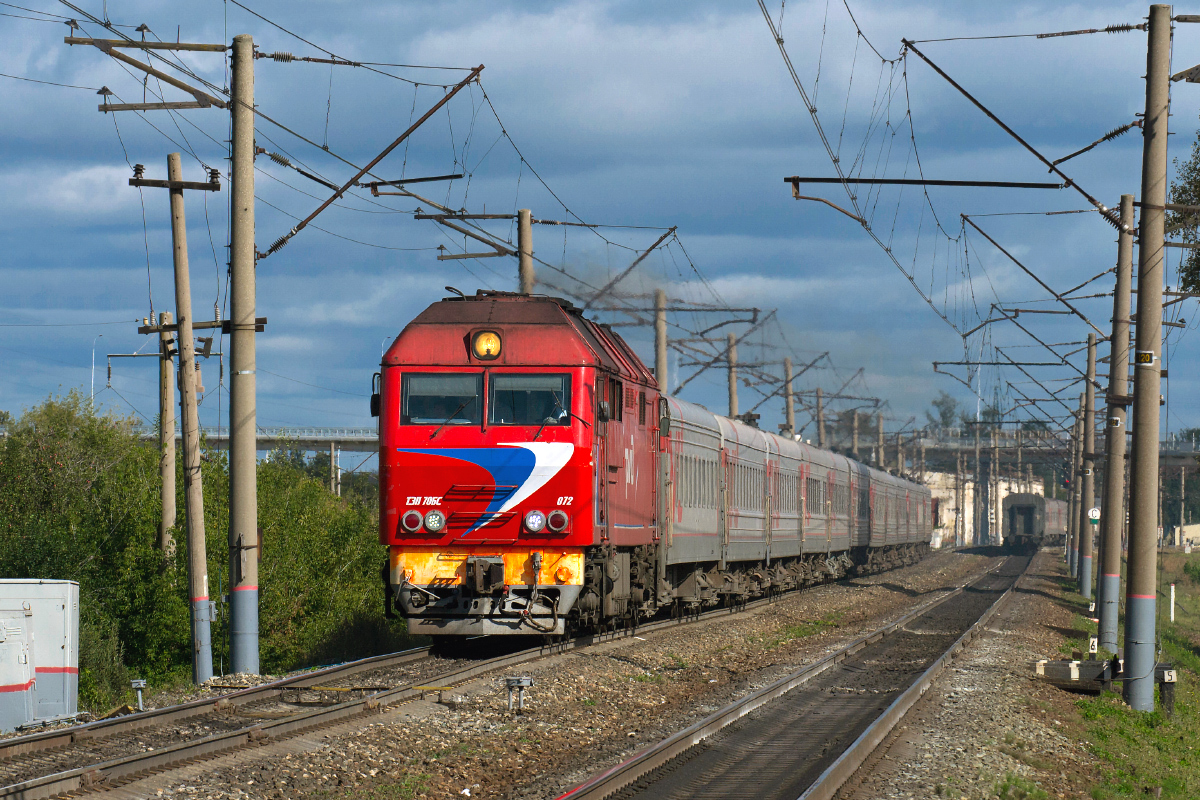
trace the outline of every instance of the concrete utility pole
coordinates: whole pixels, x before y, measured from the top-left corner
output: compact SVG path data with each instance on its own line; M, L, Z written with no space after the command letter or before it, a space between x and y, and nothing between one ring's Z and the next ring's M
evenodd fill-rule
M256 381L256 268L254 186L254 57L252 36L244 34L233 37L231 104L232 128L230 286L230 337L231 359L229 427L229 479L230 483L228 540L229 552L230 616L229 624L230 662L232 673L259 673L258 616L258 547Z
M654 297L655 310L654 314L655 360L655 377L661 393L665 394L669 393L668 380L668 351L666 305L667 300L665 291L661 289L656 289Z
M519 293L525 295L533 294L535 279L532 252L532 225L530 209L520 209L517 214L518 228L519 276Z
M818 442L818 447L824 449L826 445L825 425L823 405L823 392L821 388L817 387L815 392L816 396L816 411Z
M1087 338L1087 362L1083 425L1081 518L1080 523L1080 570L1079 590L1084 599L1092 599L1093 553L1094 526L1089 515L1095 501L1094 480L1095 412L1096 335L1092 331Z
M176 525L176 474L175 421L175 389L176 385L173 347L175 340L170 331L162 330L160 334L160 365L159 408L161 511L159 543L164 559L169 559L175 554L175 543L170 530ZM159 323L164 327L173 323L171 312L160 312Z
M1001 510L1000 503L1000 486L1001 480L1000 473L999 440L1000 433L999 428L993 426L992 431L991 489L989 495L988 524L988 544L999 544L1000 540L997 531Z
M1173 542L1175 546L1183 546L1183 528L1185 521L1186 476L1186 467L1180 467L1180 487L1179 522L1178 533Z
M884 445L884 438L883 415L879 411L876 416L877 426L877 465L880 470L886 471L887 468L886 463Z
M196 385L195 342L193 332L183 188L170 188L170 197L179 353L184 473L188 551L189 582L192 613L193 660L193 681L198 684L210 679L213 673L210 623L212 606L209 600L205 528L203 506ZM183 181L180 154L173 153L168 156L168 180L175 183Z
M729 333L727 339L728 385L729 418L738 417L737 362L737 339L734 333Z
M1075 414L1075 422L1070 432L1070 495L1070 577L1079 580L1079 541L1084 531L1079 530L1080 508L1082 504L1081 491L1084 454L1084 396L1079 395L1079 410Z
M859 427L859 413L857 409L853 410L852 427L852 455L855 460L859 460L859 449L858 445Z
M961 547L965 541L965 527L966 519L964 511L965 497L963 454L959 452L956 459L956 478L955 482L956 492L955 531L955 547Z
M1134 403L1134 470L1131 483L1131 524L1127 580L1124 670L1129 677L1123 683L1125 701L1135 710L1150 711L1154 710L1156 578L1156 528L1155 509L1159 475L1159 443L1161 332L1164 255L1164 215L1167 191L1169 91L1172 7L1163 3L1150 6L1146 82L1146 105L1143 120L1144 141L1140 198L1142 205L1138 235L1139 254Z
M1017 492L1023 491L1021 486L1022 478L1022 433L1020 429L1017 429L1016 434L1017 439L1016 456L1016 473L1015 478L1018 485Z
M790 357L785 357L784 362L784 374L785 420L788 436L794 436L796 431L795 424L795 400L793 390L793 365Z
M336 493L337 487L337 482L335 460L335 444L330 441L329 450L329 463L330 467L329 484L329 491L332 493Z
M977 423L974 427L975 438L974 447L974 478L972 490L973 519L972 524L972 545L981 545L980 535L982 526L981 519L983 511L982 504L982 496L980 489L982 476L981 471L981 451L980 428Z

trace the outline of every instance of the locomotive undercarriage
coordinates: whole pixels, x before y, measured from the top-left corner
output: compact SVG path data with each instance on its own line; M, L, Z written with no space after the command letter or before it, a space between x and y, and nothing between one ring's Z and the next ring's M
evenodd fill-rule
M669 607L673 616L693 615L706 608L738 606L755 599L855 575L872 574L916 563L928 553L928 544L911 544L880 548L865 548L826 554L811 554L762 562L737 562L723 566L718 562L668 565L663 579L656 578L658 551L653 547L617 548L606 545L588 550L584 586L569 622L574 630L604 630L638 624L638 620L652 617Z
M420 587L406 582L396 592L395 604L408 620L409 633L442 636L470 636L516 634L562 634L566 632L566 620L573 606L577 605L581 587L569 585L503 586L465 584L447 587Z

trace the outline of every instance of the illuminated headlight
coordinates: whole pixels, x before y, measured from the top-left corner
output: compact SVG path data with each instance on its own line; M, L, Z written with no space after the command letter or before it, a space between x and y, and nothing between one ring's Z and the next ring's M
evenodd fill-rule
M429 532L434 533L440 532L445 527L446 521L445 515L439 510L435 509L425 513L424 522L425 527Z
M555 509L548 514L546 523L548 528L552 531L556 533L562 532L567 527L569 520L568 515L562 509Z
M416 510L410 509L404 513L401 519L401 526L408 532L413 533L418 531L422 524L422 516L420 512Z
M540 511L534 510L527 512L524 518L524 524L527 530L533 533L540 533L546 526L546 515Z

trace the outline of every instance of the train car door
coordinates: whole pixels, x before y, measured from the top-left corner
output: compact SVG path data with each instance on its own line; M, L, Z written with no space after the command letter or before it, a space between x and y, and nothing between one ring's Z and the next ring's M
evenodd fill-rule
M825 530L827 542L826 553L832 553L833 514L833 503L836 473L836 468L832 468L827 471L826 478L825 507Z
M619 450L619 421L615 418L620 412L621 395L613 393L620 391L620 382L603 374L598 377L596 390L597 398L596 433L598 450L596 460L596 490L597 506L596 525L600 528L601 538L606 540L611 536L612 526L610 500L614 487L618 485L621 461Z

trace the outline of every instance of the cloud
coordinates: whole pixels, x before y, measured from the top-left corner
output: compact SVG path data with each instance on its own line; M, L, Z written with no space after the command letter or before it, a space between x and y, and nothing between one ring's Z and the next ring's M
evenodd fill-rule
M463 237L409 217L419 205L504 213L531 207L538 218L677 227L683 248L668 242L617 288L631 297L664 285L682 299L780 309L759 356L777 361L784 349L830 351L840 372L815 371L805 378L831 387L862 365L867 391L888 396L897 415L918 415L939 387L966 397L963 388L931 375L929 361L959 356L963 346L858 224L826 206L791 200L783 175L832 176L832 167L756 7L716 2L500 2L288 4L259 0L254 9L345 57L378 62L486 67L482 85L521 154L508 143L478 87L466 90L374 170L384 178L472 171L471 179L421 185L418 198L356 196L339 201L283 250L258 263L257 313L271 320L258 348L261 368L321 387L361 387L376 368L381 348L445 289L514 288L515 264L511 258L437 262L433 247L464 248ZM178 114L100 115L92 92L3 80L6 106L0 125L0 294L20 319L139 317L174 305L166 194L147 191L145 236L139 197L127 184L127 158L158 175L167 152L183 151L187 171L226 164L227 116L213 109ZM910 102L923 173L929 177L1048 180L1043 167L915 56L907 58L907 83L871 54L838 4L811 0L771 6L800 77L841 160L872 175L880 141L891 142L889 175L917 175L905 114ZM1092 214L1046 217L985 215L1084 207L1074 191L928 190L908 189L858 195L873 228L921 289L955 320L986 316L989 303L1045 299L1047 294L980 236L961 237L963 212L1058 290L1076 285L1113 263L1113 232ZM925 53L1048 156L1056 158L1131 120L1142 102L1145 35L1133 34L918 44ZM430 84L418 88L363 69L259 59L255 66L258 109L311 140L307 145L261 117L257 144L339 184L363 165L433 103L462 72L379 67ZM1146 8L1126 3L965 4L935 0L904 4L858 0L851 5L866 37L890 59L901 39L1054 31L1140 20ZM107 85L127 100L141 97L142 83L94 49L65 47L62 26L10 20L13 44L0 57L3 72L82 86ZM536 226L533 243L538 257L598 287L619 273L661 230ZM228 33L251 32L262 52L320 53L234 7L168 6L139 0L121 6L122 21L147 22L164 38L219 42ZM0 396L9 406L32 403L78 372L90 357L91 330L67 328L38 335L0 328L0 344L38 354L46 366ZM225 283L227 194L187 198L194 305L228 309ZM264 249L328 196L328 189L262 156L257 163L257 246ZM341 422L364 413L358 399L263 376L260 416L271 424ZM1073 179L1109 204L1138 185L1140 139L1135 132L1064 164ZM220 87L227 80L221 55L184 54L184 62ZM1079 339L1078 324L1058 316L1036 321L1047 342ZM691 383L686 396L722 408L721 375ZM124 328L104 332L112 351L137 349L146 339ZM1200 419L1200 404L1180 390L1171 407L1172 420ZM1193 138L1195 119L1177 108L1173 155ZM587 288L539 263L538 276L586 295ZM1010 324L988 330L1000 345L1030 341ZM622 327L640 354L650 357L649 330ZM810 193L850 207L841 187L816 185ZM509 220L479 223L504 240L514 236ZM1097 298L1085 309L1096 320L1108 319L1107 299ZM1190 338L1172 352L1180 366L1194 361ZM1179 26L1177 52L1193 45L1193 26ZM893 88L887 114L879 87Z

